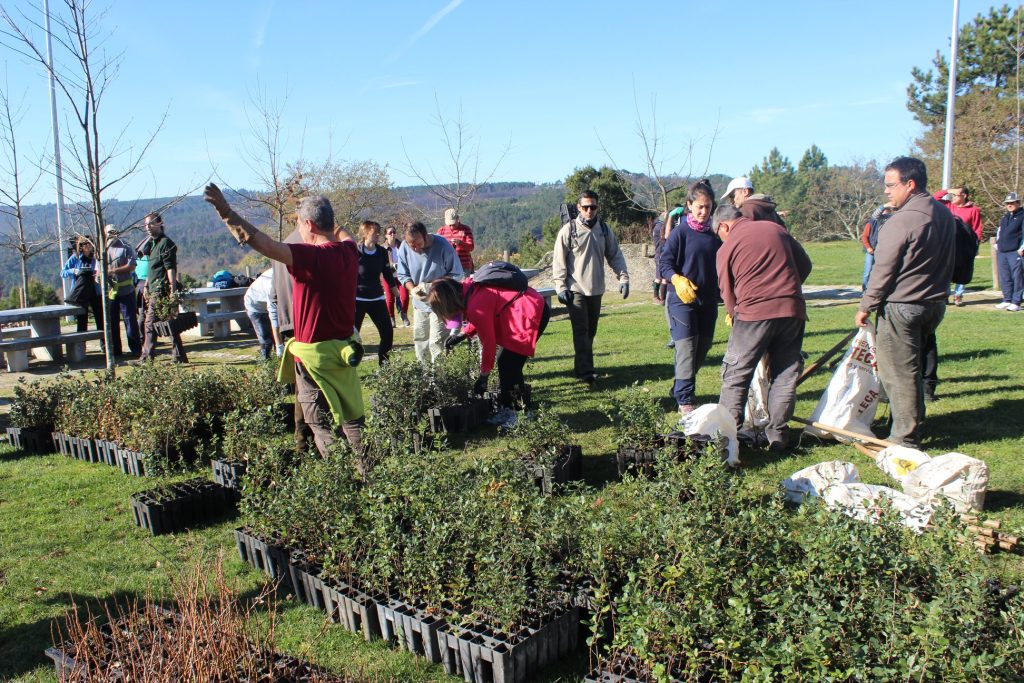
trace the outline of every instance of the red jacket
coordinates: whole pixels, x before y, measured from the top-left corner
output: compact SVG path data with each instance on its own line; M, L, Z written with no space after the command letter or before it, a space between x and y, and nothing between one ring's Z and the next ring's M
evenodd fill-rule
M952 212L954 216L959 217L976 235L979 242L983 240L983 227L979 209L976 205L969 201L962 206L958 206L950 202L943 201L943 197L950 191L944 189L936 192L933 196L936 200L941 202Z
M463 283L466 306L464 317L466 322L463 332L468 336L478 335L482 348L481 373L488 373L494 368L497 345L509 351L530 357L534 357L545 301L534 288L528 288L524 293L482 285L474 285L470 276Z
M469 226L459 223L452 225L444 225L439 228L436 234L440 235L451 243L459 257L462 266L465 273L471 273L474 269L471 253L475 247L472 230Z

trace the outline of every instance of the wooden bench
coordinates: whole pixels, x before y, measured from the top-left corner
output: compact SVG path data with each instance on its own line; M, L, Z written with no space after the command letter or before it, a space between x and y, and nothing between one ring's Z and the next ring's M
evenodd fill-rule
M28 354L31 349L47 346L54 346L65 345L67 350L67 359L72 362L81 362L85 357L85 345L88 341L100 339L104 336L101 330L85 331L38 337L28 337L4 341L0 341L0 352L5 353L8 372L22 372L28 369L29 361Z

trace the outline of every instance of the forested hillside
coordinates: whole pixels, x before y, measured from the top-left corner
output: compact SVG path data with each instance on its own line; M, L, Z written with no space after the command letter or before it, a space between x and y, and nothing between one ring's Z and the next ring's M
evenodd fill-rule
M134 244L143 238L142 219L149 211L162 209L168 235L178 244L181 271L203 281L222 268L231 269L248 251L235 244L207 204L198 195L186 197L168 207L174 198L157 198L128 202L110 201L106 207L105 220L121 227L130 226L124 239ZM556 215L565 190L562 185L507 182L482 186L470 206L461 211L463 221L473 227L479 247L483 249L517 249L519 237L528 231L539 238L544 220ZM407 187L395 189L422 217L431 229L439 227L445 206L425 187ZM34 237L55 233L56 209L54 204L25 206L27 232ZM54 248L30 259L30 276L54 286L59 285L59 263ZM0 296L6 295L10 288L20 286L20 269L18 257L11 250L0 250ZM82 219L80 211L69 210L69 230L90 235L95 231ZM267 216L258 209L245 210L246 217L258 224ZM0 232L8 233L14 229L9 216L0 214Z

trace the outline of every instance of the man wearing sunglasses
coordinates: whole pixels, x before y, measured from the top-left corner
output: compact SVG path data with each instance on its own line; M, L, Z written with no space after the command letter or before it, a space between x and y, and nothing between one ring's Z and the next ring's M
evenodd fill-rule
M625 299L629 293L629 278L626 261L615 235L599 217L598 195L588 189L581 193L577 204L578 216L562 226L556 239L553 257L552 277L559 301L568 308L572 330L575 356L574 373L579 380L592 387L598 378L593 363L593 340L596 335L602 297L606 289L604 267L606 261L618 278L620 292Z

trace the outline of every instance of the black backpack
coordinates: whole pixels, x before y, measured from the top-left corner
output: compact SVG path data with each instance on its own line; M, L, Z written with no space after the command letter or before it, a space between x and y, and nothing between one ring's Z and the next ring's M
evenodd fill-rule
M578 209L577 204L561 203L559 208L560 214L561 225L564 225L574 220L578 217Z
M527 276L516 265L503 261L491 261L476 270L472 276L472 283L466 297L467 303L476 285L484 285L498 289L509 290L518 292L517 296L512 299L498 312L499 314L525 293L529 286Z
M954 215L955 226L954 253L954 262L951 280L955 284L968 284L972 281L975 261L979 248L977 236L960 217Z

